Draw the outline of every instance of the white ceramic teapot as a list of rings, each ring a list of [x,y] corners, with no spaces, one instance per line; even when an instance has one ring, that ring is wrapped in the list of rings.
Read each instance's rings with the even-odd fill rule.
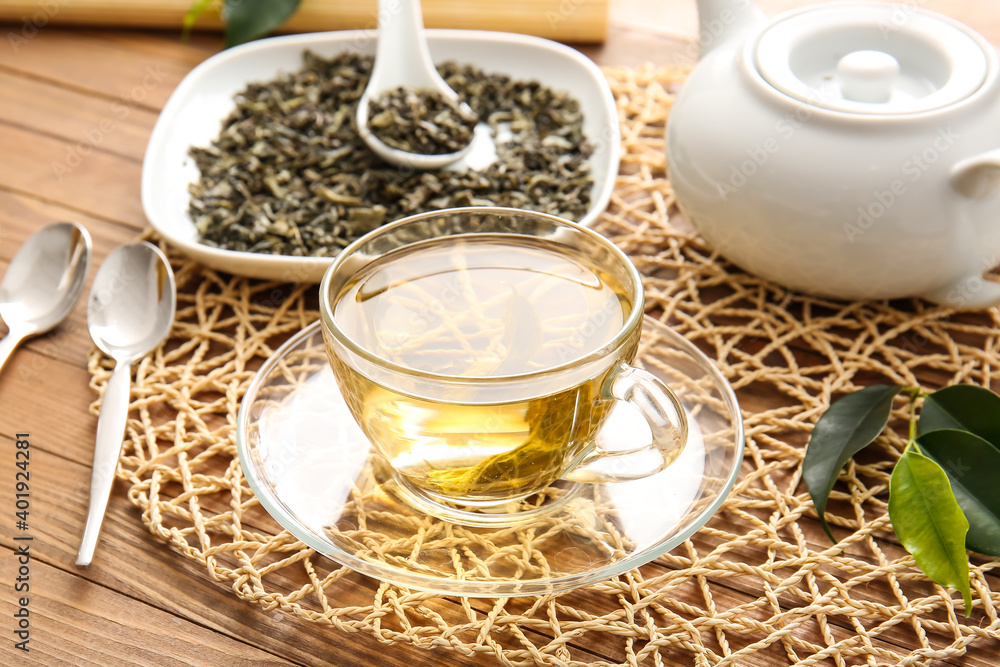
[[[828,3],[789,12],[768,21],[745,0],[699,0],[701,59],[674,102],[667,129],[668,170],[680,208],[708,242],[736,265],[775,282],[812,294],[847,300],[917,296],[948,305],[976,308],[1000,304],[1000,284],[982,279],[983,273],[1000,263],[1000,77],[996,52],[981,36],[951,19],[907,5]]]

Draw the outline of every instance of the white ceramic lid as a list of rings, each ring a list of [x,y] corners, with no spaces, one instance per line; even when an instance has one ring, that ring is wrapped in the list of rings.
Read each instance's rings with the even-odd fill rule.
[[[873,5],[833,4],[809,9],[781,17],[763,31],[753,46],[752,61],[762,77],[776,89],[803,102],[829,110],[865,114],[909,114],[929,111],[956,103],[975,93],[985,82],[992,60],[985,50],[988,46],[971,30],[943,16],[901,5]]]

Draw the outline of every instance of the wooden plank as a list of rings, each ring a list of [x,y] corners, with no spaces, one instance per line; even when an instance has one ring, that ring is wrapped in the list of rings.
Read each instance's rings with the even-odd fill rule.
[[[32,433],[34,446],[43,451],[48,451],[69,459],[89,469],[92,461],[97,419],[89,413],[89,405],[97,396],[88,388],[89,374],[82,364],[71,364],[42,355],[30,349],[21,349],[8,361],[0,377],[0,436],[26,431]],[[5,482],[4,489],[11,485]]]
[[[672,588],[658,603],[636,614],[636,621],[641,627],[648,616],[657,627],[672,634],[677,632],[676,618],[692,619],[690,613],[677,611],[683,605],[706,610],[707,603],[695,580],[684,578],[681,584]],[[746,576],[729,578],[713,577],[708,580],[715,613],[721,614],[757,601],[764,593],[759,578]],[[570,608],[584,609],[593,616],[621,614],[623,605],[606,594],[597,594],[582,589],[562,595],[558,602]],[[869,642],[878,649],[906,656],[917,646],[917,639],[910,622],[887,628]],[[572,639],[572,645],[609,658],[614,664],[631,664],[623,642],[609,640],[605,633],[589,633]],[[941,660],[937,664],[959,667],[995,667],[995,654],[1000,642],[979,640],[966,656]],[[744,613],[739,617],[765,624],[773,615],[802,607],[804,603],[797,597],[787,593],[780,595],[778,609],[766,603]],[[786,664],[787,657],[782,641],[776,641],[740,659],[739,666]],[[858,633],[848,617],[842,616],[828,616],[823,620],[834,642],[849,640]],[[792,634],[800,640],[821,646],[829,644],[820,633],[816,618],[809,618],[799,624]],[[730,629],[726,635],[732,651],[763,639],[763,634],[758,632],[743,635]],[[893,604],[884,581],[864,587],[863,598]],[[671,649],[660,649],[665,664],[680,664],[683,659],[690,660],[690,654],[684,650],[682,659]],[[702,631],[701,640],[705,646],[721,655],[722,651],[709,631]],[[511,614],[522,613],[534,600],[514,600],[507,608]],[[645,581],[663,572],[662,564],[652,564],[642,568]],[[484,615],[489,611],[489,601],[470,600],[472,607]],[[939,635],[931,638],[935,646],[947,645],[954,637]],[[632,596],[626,586],[622,586],[621,593],[626,601],[637,603],[641,598]],[[759,562],[760,554],[751,551],[751,562]],[[640,597],[653,593],[650,588],[641,589]],[[661,608],[670,609],[675,617],[659,612]],[[947,622],[943,614],[937,613],[934,620]],[[799,658],[812,654],[799,648]],[[819,589],[826,592],[828,585],[820,581]],[[870,629],[872,624],[869,620],[865,625]],[[537,613],[534,619],[544,619]]]
[[[89,467],[89,449],[93,440],[92,430],[94,421],[93,417],[89,417],[83,438],[74,437],[74,434],[42,434],[40,446],[44,448],[55,447],[60,443],[83,444],[82,448],[70,445],[59,449],[61,455],[66,456]],[[739,578],[721,583],[720,594],[725,599],[725,589],[729,590],[729,602],[721,607],[745,604],[756,599],[756,590],[747,595],[741,592],[737,597],[735,592],[741,588]],[[804,519],[800,524],[813,548],[826,549],[825,537],[814,520]],[[910,637],[906,628],[891,629],[882,639],[887,647],[900,649]],[[742,554],[747,562],[759,561],[761,555],[745,548],[735,556]],[[472,606],[484,614],[489,611],[488,602],[474,601]],[[846,619],[833,619],[833,624],[846,630],[851,629]],[[214,507],[212,502],[202,502],[207,511],[222,511],[223,507]],[[786,595],[784,601],[787,606],[798,605],[799,601]],[[685,601],[697,606],[704,603],[695,594],[695,598]],[[81,372],[77,384],[83,386],[86,381],[86,373]],[[6,430],[0,429],[0,432],[8,432],[21,427],[12,423]],[[707,553],[714,545],[701,544],[701,550]],[[58,386],[65,387],[70,380],[57,379]],[[44,406],[46,410],[58,410],[58,400],[52,406]],[[592,650],[608,651],[599,645],[588,647]],[[748,582],[747,591],[757,584],[756,579]],[[894,545],[890,543],[882,545],[887,550],[892,550]],[[60,429],[65,428],[64,422],[55,422]],[[581,640],[578,644],[588,648],[587,642]],[[897,544],[893,556],[900,556]],[[19,370],[14,370],[15,377],[19,377]],[[696,535],[695,543],[701,542]],[[1,391],[0,400],[5,399]],[[0,390],[4,386],[0,380]],[[29,364],[38,362],[23,362]],[[49,421],[44,426],[49,427]],[[31,394],[38,395],[39,391]],[[624,659],[621,655],[617,659]]]
[[[113,539],[105,536],[103,555],[107,560],[84,574],[91,583],[98,577],[100,583],[194,621],[218,633],[219,638],[240,638],[246,631],[254,637],[252,644],[280,652],[287,645],[302,646],[298,660],[303,664],[369,664],[380,662],[395,664],[496,664],[492,658],[465,659],[450,652],[435,653],[398,646],[384,648],[367,635],[348,638],[336,631],[286,618],[282,621],[252,605],[238,600],[225,590],[226,584],[210,584],[205,571],[170,550],[145,532],[119,484],[112,499],[113,513],[109,517]],[[57,462],[45,468],[48,480],[41,505],[47,563],[63,570],[66,576],[79,577],[72,566],[89,480],[89,459],[96,420],[85,411],[93,395],[86,386],[87,373],[75,364],[51,364],[51,355],[59,350],[42,349],[43,354],[31,356],[34,348],[29,346],[26,357],[22,350],[0,378],[0,435],[9,435],[24,420],[37,431],[39,451]],[[121,52],[187,66],[197,60],[199,53],[172,54],[166,39],[144,46],[144,35],[118,40],[108,34],[88,34],[88,39],[110,43],[95,51],[98,58],[108,59]],[[93,188],[115,183],[116,171],[105,181],[94,179],[46,190],[62,196],[64,207],[14,193],[5,193],[11,201],[23,200],[26,211],[40,211],[45,207],[61,212],[89,197]],[[749,581],[734,580],[712,586],[720,606],[733,606],[761,595]],[[37,383],[27,388],[7,381],[11,369],[40,362],[38,357],[50,359],[50,368],[69,367],[50,374],[41,373]],[[42,59],[52,70],[41,68],[37,59],[28,63],[36,69],[21,70],[18,62],[8,63],[7,76],[20,77],[25,74],[53,81],[63,81],[58,58]],[[67,80],[63,84],[77,91],[65,98],[114,99],[114,82],[91,79],[89,88]],[[53,116],[37,125],[38,130],[59,138],[72,138],[63,122],[74,123],[72,108],[62,113],[53,106]],[[339,606],[355,601],[371,604],[371,582],[358,576],[335,603]],[[12,247],[3,231],[13,229],[13,239],[31,229],[4,218],[7,206],[0,200],[0,256]],[[581,640],[573,650],[574,658],[590,660],[587,656],[618,654],[595,637],[593,642]],[[979,643],[966,659],[955,659],[954,664],[993,665],[988,653],[995,653],[995,643]],[[6,153],[13,168],[35,165],[34,144],[21,144],[19,151]],[[749,657],[747,665],[784,664],[787,660],[779,646]],[[118,231],[129,233],[145,224],[141,217],[125,221],[132,229],[92,218],[112,228],[106,240],[109,248]],[[822,544],[815,520],[802,520],[810,544]],[[585,590],[565,599],[579,607],[595,603]],[[66,357],[75,359],[86,340],[80,339],[65,345]],[[116,219],[107,212],[119,210],[117,204],[94,212],[102,218]],[[162,585],[148,580],[153,573],[168,572]],[[663,652],[667,665],[681,661],[681,656]],[[331,635],[332,641],[309,641],[316,633]],[[335,652],[344,643],[362,643],[362,647]],[[747,562],[759,562],[762,554],[747,552]],[[286,633],[274,633],[268,624],[286,626]],[[697,594],[685,593],[683,598],[698,605]],[[82,210],[88,210],[98,198],[92,197]],[[767,404],[767,397],[760,396],[761,407]],[[10,497],[0,497],[0,502],[7,504]],[[755,407],[756,402],[747,402],[744,407]],[[441,600],[430,601],[437,609]],[[26,135],[38,134],[28,128]]]
[[[189,64],[124,47],[91,34],[73,32],[50,28],[39,31],[26,42],[14,47],[0,49],[0,68],[54,83],[69,89],[103,96],[123,107],[139,107],[155,111],[161,109],[172,91],[191,68]]]
[[[0,261],[5,267],[12,260],[28,237],[50,223],[65,221],[77,222],[87,230],[92,242],[91,274],[109,252],[119,245],[136,241],[140,238],[145,226],[138,224],[131,224],[100,218],[37,198],[29,194],[5,189],[0,184],[0,200],[5,208],[0,214]]]
[[[647,31],[612,23],[608,29],[608,39],[602,44],[577,45],[577,48],[585,55],[599,64],[619,66],[639,67],[647,64],[687,66],[694,63],[696,51],[690,48],[688,42],[666,35],[651,33]]]
[[[0,587],[0,614],[14,628],[13,615],[20,612],[20,598],[26,598],[30,636],[26,653],[14,647],[14,641],[7,639],[0,643],[0,662],[9,665],[81,665],[166,667],[183,665],[211,667],[228,664],[244,667],[275,667],[295,664],[278,656],[217,633],[35,559],[29,559],[29,592],[18,594],[10,584]],[[20,564],[19,557],[4,547],[0,559],[0,572],[5,582],[14,582]],[[33,543],[23,542],[29,546],[29,554],[34,555]]]
[[[725,609],[746,604],[757,599],[759,592],[751,589],[758,584],[755,578],[747,578],[746,586],[741,586],[741,578],[716,582],[712,592],[720,609]],[[43,430],[37,437],[38,448],[55,449],[61,455],[89,467],[89,448],[94,439],[92,433],[87,433],[85,441],[70,436],[56,437],[47,436]],[[906,628],[893,628],[875,643],[901,653],[905,652],[906,641],[912,638]],[[589,635],[574,642],[574,646],[604,655],[611,651],[616,660],[624,660],[624,654],[618,655],[608,646],[598,639],[602,635]],[[704,606],[704,601],[692,585],[687,585],[679,591],[672,593],[671,599],[680,600],[694,606]],[[224,511],[220,499],[204,498],[200,505],[209,513]],[[748,563],[761,561],[762,556],[747,548],[732,553],[733,558],[743,556]],[[370,603],[371,588],[363,586],[356,590],[357,604],[361,606]],[[814,520],[806,520],[801,523],[816,524],[808,531],[817,542],[816,546],[823,548],[821,531]],[[471,605],[482,614],[488,613],[491,605],[488,601],[472,600]],[[852,631],[847,619],[832,619],[833,626],[847,632]],[[714,545],[696,536],[695,541],[702,553],[707,553]],[[587,593],[573,593],[566,601],[581,605]],[[787,594],[783,597],[785,608],[801,603]],[[0,424],[0,433],[8,433],[22,426]],[[966,664],[987,667],[988,663],[974,661]],[[549,638],[541,632],[540,644],[548,643]],[[609,600],[604,595],[599,598],[590,598],[592,607],[596,599]],[[91,416],[87,430],[92,430],[94,421]],[[133,510],[130,518],[132,523],[137,524]],[[296,588],[290,583],[285,587],[289,590]],[[117,492],[119,498],[122,492],[120,483]],[[892,544],[882,546],[888,550],[892,549]],[[816,637],[806,636],[812,641],[818,641]],[[203,572],[196,572],[196,576],[205,576]],[[0,403],[5,397],[0,392]],[[768,615],[761,613],[762,620]]]
[[[764,593],[761,578],[753,575],[715,576],[711,582],[711,590],[721,609],[731,608],[743,602],[728,603],[732,594],[724,591],[750,592],[755,600]],[[872,644],[906,656],[915,647],[917,638],[910,621],[884,628]],[[892,607],[899,604],[893,594],[887,579],[883,577],[851,590],[856,599],[875,602]],[[807,547],[816,552],[828,550],[831,546],[817,520],[802,516],[795,524],[805,535]],[[763,566],[767,564],[767,553],[747,545],[728,549],[723,557],[726,562]],[[890,530],[876,537],[876,543],[888,562],[907,555]],[[848,561],[852,559],[875,565],[875,557],[865,544],[841,544],[838,556]],[[970,667],[995,667],[995,661],[973,651],[965,657],[942,660],[942,664]],[[647,580],[683,566],[681,561],[671,559],[670,555],[643,568]],[[851,620],[845,616],[827,616],[826,620],[839,640],[856,633]],[[719,539],[700,531],[691,537],[692,544],[702,557],[711,553],[719,544]],[[916,598],[935,594],[933,583],[911,580],[906,582],[906,592],[912,602]],[[780,610],[785,611],[809,604],[796,594],[786,592],[778,596]],[[817,626],[810,621],[797,634],[817,644],[826,644],[815,632]],[[794,568],[771,565],[769,570],[779,578],[789,577],[795,572]],[[789,562],[801,557],[800,552],[775,554],[774,563]],[[816,586],[822,596],[832,590],[832,585],[817,575]],[[824,565],[822,572],[837,572],[838,579],[842,579],[846,570],[836,565]],[[1000,648],[1000,641],[980,641],[976,645],[985,650]],[[930,638],[936,645],[947,644],[954,640],[952,636],[937,635]],[[709,523],[727,531],[726,517],[724,513]],[[980,606],[968,623],[975,626],[984,614]],[[682,547],[670,552],[678,558],[685,558],[687,554]],[[934,613],[934,620],[946,622],[943,612]],[[769,604],[762,607],[769,614],[776,613]],[[996,586],[995,580],[990,582],[991,587]],[[805,583],[797,587],[805,590]]]
[[[128,242],[138,237],[145,225],[141,224],[128,225],[94,217],[66,207],[39,199],[31,195],[5,190],[0,185],[0,262],[8,263],[32,233],[49,223],[61,221],[77,221],[86,228],[93,242],[92,272],[113,248],[122,243]]]
[[[517,32],[570,41],[602,41],[605,37],[609,0],[481,0],[477,2],[457,2],[453,0],[423,0],[423,13],[426,26],[480,30],[484,29]],[[41,12],[38,23],[47,22],[131,26],[180,27],[190,6],[190,0],[79,0],[64,4],[51,2],[52,9],[41,9],[36,0],[7,0],[0,8],[0,19],[16,20],[25,15],[31,17]],[[281,29],[291,32],[372,28],[377,25],[377,3],[373,0],[304,0],[301,7]],[[220,23],[216,11],[206,11],[198,26],[218,29]]]
[[[12,385],[0,378],[0,403],[12,408],[0,415],[0,434],[29,430],[35,443],[36,459],[57,455],[56,473],[41,475],[43,484],[53,477],[61,481],[58,489],[43,487],[39,496],[43,513],[70,511],[82,523],[94,439],[95,417],[88,415],[81,419],[42,420],[33,425],[27,413],[59,411],[66,415],[80,415],[85,408],[80,391],[54,392],[36,388],[26,392],[22,384],[15,385],[16,391],[6,391]],[[124,486],[118,482],[112,495],[112,506],[104,539],[113,534],[117,536],[143,530],[135,516],[137,510],[124,500]],[[356,575],[348,578],[348,586],[338,586],[334,592],[338,606],[366,606],[371,604],[375,583],[364,577]],[[62,387],[82,384],[87,372],[54,362],[46,366],[50,371],[45,380],[46,384]],[[125,571],[139,581],[149,568],[149,554],[129,559]],[[29,369],[45,361],[28,352],[12,361],[11,377],[20,378],[22,365]],[[455,624],[465,622],[454,600],[442,600],[433,605]],[[78,537],[71,529],[58,548],[68,551],[66,558],[71,560]],[[203,498],[201,504],[209,514],[223,511],[222,499]],[[285,577],[274,577],[271,582],[281,590],[293,590],[304,582],[295,582]],[[145,600],[154,593],[134,583],[136,589],[128,593]],[[190,563],[186,569],[196,578],[206,579],[205,571]],[[104,553],[123,554],[122,547],[116,544],[103,549]],[[130,580],[121,570],[122,564],[112,564],[119,579]],[[167,557],[182,558],[169,552],[164,544],[154,541]],[[47,405],[35,405],[39,397],[52,396]],[[485,615],[489,610],[487,602],[475,601],[474,605],[487,605],[481,610]],[[50,498],[59,498],[57,507],[48,508]],[[551,640],[543,634],[536,642],[545,645]],[[79,494],[79,508],[76,512],[71,502]],[[257,529],[252,519],[246,523],[249,529]],[[589,648],[591,652],[602,650],[598,644]],[[45,550],[51,553],[55,550],[50,544]],[[273,531],[274,525],[263,528]],[[51,373],[52,368],[62,373]]]
[[[410,667],[414,664],[433,664],[448,667],[495,664],[494,658],[482,654],[472,659],[444,649],[419,650],[396,647],[388,650],[372,636],[358,633],[350,635],[324,625],[294,619],[277,609],[268,611],[234,596],[228,582],[212,582],[204,569],[180,555],[147,532],[137,518],[138,510],[125,499],[119,482],[112,494],[94,562],[88,569],[74,566],[89,495],[90,469],[43,447],[41,418],[35,418],[18,428],[30,429],[32,443],[30,463],[31,503],[28,534],[32,535],[37,560],[74,576],[113,590],[227,637],[264,650],[279,652],[290,661],[310,666],[379,664],[388,667]],[[336,590],[347,599],[336,598],[335,605],[372,604],[370,583],[358,574]],[[0,456],[13,461],[12,431],[0,431]],[[2,544],[12,545],[17,532],[11,519],[0,524]],[[0,508],[14,506],[13,485],[0,485]],[[66,414],[74,419],[79,413],[75,410]]]
[[[26,193],[73,210],[141,229],[146,225],[140,199],[141,164],[133,160],[97,150],[80,149],[79,144],[40,135],[28,130],[0,124],[0,143],[6,156],[17,156],[17,159],[0,160],[0,188]]]
[[[141,163],[157,114],[141,107],[128,107],[100,97],[71,90],[36,79],[0,69],[0,97],[4,102],[0,107],[0,122],[55,137],[76,146],[78,153],[89,149],[114,153]]]
[[[10,379],[0,376],[0,404],[6,407],[0,414],[0,435],[26,431],[31,433],[35,461],[53,456],[59,457],[53,465],[57,470],[51,474],[37,473],[32,477],[46,483],[53,479],[60,480],[58,488],[41,487],[36,503],[46,515],[69,513],[78,517],[77,524],[82,526],[86,503],[96,424],[96,418],[85,411],[94,395],[83,387],[89,377],[85,370],[47,359],[29,351],[23,351],[13,358],[6,374]],[[162,563],[170,558],[180,561],[182,557],[169,551],[166,545],[147,536],[136,516],[137,511],[124,497],[124,484],[116,481],[103,540],[108,541],[110,534],[119,535],[140,531],[144,539],[139,540],[143,551],[159,549],[156,560]],[[341,607],[370,605],[377,583],[360,575],[353,575],[331,592]],[[443,599],[428,604],[456,624],[466,622],[454,600]],[[149,553],[134,557],[130,556],[125,571],[140,582],[150,567]],[[115,561],[107,563],[119,579],[131,581],[122,571],[122,564],[116,562],[123,552],[115,537],[116,544],[99,548],[99,552],[115,555]],[[65,535],[55,535],[63,540],[58,549],[65,552],[66,561],[71,563],[79,537],[70,529]],[[278,590],[293,590],[304,583],[280,576],[270,578]],[[200,503],[209,514],[225,511],[221,499],[203,498]],[[159,594],[135,583],[128,595],[146,599]],[[261,526],[248,516],[244,523],[248,529],[274,532],[281,529],[275,524]],[[185,561],[183,570],[193,577],[206,580],[205,570]],[[63,418],[56,420],[31,419],[32,413],[61,414]],[[22,379],[28,373],[35,383],[27,383]],[[484,657],[474,664],[493,664]],[[52,554],[56,548],[47,544],[45,551]],[[545,645],[551,639],[547,636],[537,641]],[[80,390],[65,391],[66,387],[79,386]],[[48,507],[51,499],[57,499],[57,506]],[[178,613],[189,605],[184,605],[172,611]],[[78,507],[73,507],[72,499],[78,499]],[[61,387],[64,391],[55,391],[50,387]],[[5,500],[0,495],[0,507]]]
[[[89,474],[89,449],[93,440],[92,432],[94,421],[91,416],[82,430],[86,432],[82,439],[75,433],[50,434],[48,430],[54,423],[61,429],[65,429],[76,420],[47,420],[36,425],[0,422],[0,433],[11,433],[19,429],[33,428],[32,438],[38,451],[50,450],[73,461],[80,462],[82,467],[65,464],[58,465],[54,473],[40,475],[43,482],[53,479],[60,479],[59,488],[43,488],[40,492],[40,502],[45,502],[41,510],[46,513],[64,513],[74,509],[71,501],[77,493],[81,494],[78,511],[70,512],[82,518],[85,490],[76,491],[81,485],[85,485]],[[144,532],[135,516],[136,511],[122,497],[122,487],[119,482],[111,502],[118,508],[113,517],[109,516],[109,531],[105,539],[111,534],[118,536],[136,531]],[[718,582],[713,586],[713,594],[720,609],[731,608],[755,600],[760,592],[739,590],[741,581],[737,580]],[[619,654],[598,635],[590,635],[574,642],[574,646],[607,656],[610,651],[614,660],[624,660],[624,654]],[[126,570],[133,580],[141,580],[150,567],[150,554],[145,553],[134,557],[129,554]],[[673,594],[671,598],[696,606],[704,606],[699,592],[688,586]],[[362,606],[370,603],[372,590],[361,577],[361,587],[354,589],[355,604]],[[589,603],[583,602],[588,594],[584,591],[568,595],[564,602],[571,604],[593,606],[598,599],[608,601],[608,597],[589,598]],[[79,539],[71,529],[63,539],[68,544],[60,545],[60,549],[67,550],[66,559],[72,559],[75,540]],[[160,567],[171,558],[181,560],[181,556],[168,552],[165,546],[154,541],[153,550],[158,546],[164,553],[156,554]],[[129,590],[129,594],[144,599],[157,594],[133,582],[134,590]],[[485,615],[490,607],[489,601],[473,600],[471,605]],[[123,554],[120,539],[116,537],[114,545],[109,547],[105,553]],[[205,579],[205,572],[191,565],[189,574],[193,577]],[[63,414],[78,415],[81,407],[71,405],[62,409]],[[52,405],[39,406],[43,412],[49,413],[59,409],[57,398]],[[2,392],[4,385],[0,381],[0,404],[11,405],[12,401]],[[201,503],[207,512],[219,511],[222,507],[214,507],[212,502],[205,500]],[[760,555],[745,549],[747,562],[760,561]],[[53,385],[67,387],[67,380],[53,376]],[[897,643],[891,644],[876,640],[878,644],[904,652]],[[848,630],[846,620],[835,620],[835,626]],[[974,660],[965,664],[987,666],[991,663]],[[59,498],[56,506],[49,508],[47,503],[50,498]],[[705,553],[711,548],[712,544],[702,544],[701,549]],[[543,634],[537,641],[543,644],[549,639]],[[80,392],[65,392],[66,398],[76,395]],[[120,563],[110,564],[118,570],[124,567]],[[338,605],[346,605],[347,601],[338,598]],[[31,397],[38,397],[39,391],[31,391]],[[53,548],[49,544],[45,551],[52,554]],[[905,638],[907,630],[903,629],[898,633]],[[761,657],[769,655],[771,651],[763,651]],[[806,636],[813,642],[817,638]],[[781,653],[780,647],[774,648]],[[289,584],[288,589],[295,588]],[[896,633],[890,632],[887,637]],[[745,664],[756,664],[752,661]]]
[[[599,649],[607,651],[604,649],[599,646],[598,646],[593,647]],[[487,610],[486,606],[481,609],[485,613]],[[744,602],[748,599],[754,599],[753,597],[749,597],[747,598],[743,600]],[[693,602],[696,604],[697,602],[698,601]],[[90,441],[92,442],[92,437]],[[62,386],[66,386],[64,385],[59,385]],[[971,663],[969,664],[973,664],[975,663]]]
[[[59,555],[54,564],[66,568],[74,559],[86,507],[96,418],[88,414],[78,419],[82,409],[79,391],[63,392],[18,386],[16,392],[6,391],[10,384],[0,379],[0,404],[11,407],[0,413],[0,436],[28,430],[33,444],[32,464],[33,515],[62,517],[57,531],[48,526],[43,541],[45,554]],[[95,565],[86,574],[99,567],[112,573],[112,578],[98,577],[94,581],[126,591],[129,596],[147,600],[174,613],[183,614],[185,609],[200,608],[201,602],[168,592],[173,584],[187,590],[188,583],[167,580],[162,586],[148,580],[148,571],[175,568],[211,587],[204,569],[173,552],[166,544],[148,534],[135,514],[139,511],[124,498],[125,486],[116,481]],[[350,575],[327,592],[339,607],[371,606],[377,583],[361,575]],[[467,622],[454,600],[442,598],[425,603],[456,624]],[[54,363],[48,367],[68,371],[67,376],[48,374],[45,384],[63,387],[74,385],[72,375],[87,375],[64,364]],[[295,580],[284,571],[268,580],[279,590],[291,591],[304,584],[305,580]],[[281,529],[271,520],[254,522],[252,515],[245,518],[245,528],[272,533]],[[222,499],[203,498],[200,503],[208,514],[224,511]],[[44,413],[59,412],[66,417],[58,420],[30,419],[31,411]],[[19,377],[19,364],[34,364],[32,353],[14,359],[13,377]],[[494,664],[484,654],[468,664]],[[257,609],[249,603],[236,600],[230,593],[230,600],[248,610]],[[53,396],[45,405],[35,405],[40,394]],[[0,494],[0,507],[14,503]],[[295,626],[305,622],[291,619],[282,626]],[[158,575],[157,582],[166,581],[162,575]],[[265,620],[275,618],[273,613],[265,616]],[[441,659],[434,664],[451,664]],[[392,619],[386,619],[385,626],[392,625]],[[197,616],[199,624],[208,621]],[[539,643],[546,644],[550,639],[546,637]],[[448,651],[457,661],[461,657]]]
[[[74,30],[73,33],[80,33],[113,43],[119,48],[130,50],[160,60],[175,62],[192,68],[211,56],[224,50],[225,46],[224,37],[220,33],[198,32],[192,34],[187,42],[181,42],[181,28],[166,28],[162,30],[137,32],[102,28]]]

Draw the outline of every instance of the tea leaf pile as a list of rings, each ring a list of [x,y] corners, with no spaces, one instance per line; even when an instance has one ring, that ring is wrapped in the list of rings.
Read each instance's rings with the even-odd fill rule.
[[[471,142],[478,117],[467,107],[451,104],[440,92],[399,87],[384,94],[372,98],[369,104],[368,119],[369,128],[376,137],[390,147],[410,153],[429,155],[456,153],[462,150]]]
[[[503,123],[513,136],[497,144],[498,160],[480,171],[414,171],[387,165],[374,155],[357,135],[355,121],[356,105],[367,84],[374,59],[346,52],[327,59],[306,51],[302,69],[267,82],[253,83],[235,96],[236,107],[211,146],[191,148],[191,154],[201,172],[199,180],[191,185],[189,211],[204,244],[234,250],[303,256],[333,256],[354,239],[388,221],[420,212],[461,206],[490,205],[539,210],[577,221],[588,211],[593,180],[588,159],[592,149],[583,132],[583,116],[577,100],[533,81],[519,81],[449,62],[437,67],[445,80],[495,134]]]

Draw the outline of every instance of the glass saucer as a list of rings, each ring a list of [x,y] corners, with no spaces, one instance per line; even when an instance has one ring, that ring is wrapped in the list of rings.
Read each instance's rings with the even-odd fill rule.
[[[646,563],[674,548],[707,522],[725,500],[736,479],[742,460],[744,439],[742,422],[733,389],[709,360],[691,344],[662,324],[646,317],[636,363],[669,384],[688,412],[690,439],[683,453],[669,468],[651,477],[626,483],[560,483],[510,509],[526,519],[512,523],[484,521],[474,526],[442,519],[413,501],[414,495],[398,483],[358,427],[342,398],[326,357],[319,322],[291,337],[260,369],[244,397],[238,417],[237,438],[242,471],[263,507],[288,531],[316,551],[363,574],[408,588],[444,594],[479,597],[511,597],[560,592],[599,582]],[[649,440],[649,427],[633,406],[618,405],[598,436],[604,448],[630,449]]]

